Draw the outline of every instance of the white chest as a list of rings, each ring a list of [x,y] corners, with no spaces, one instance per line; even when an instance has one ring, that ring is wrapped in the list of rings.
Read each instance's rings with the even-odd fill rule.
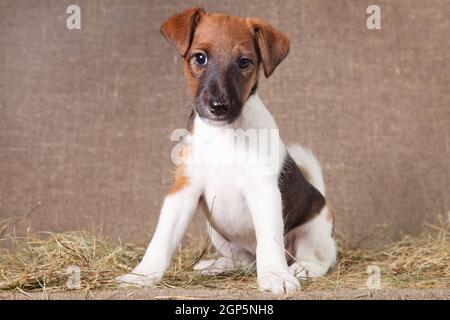
[[[231,140],[226,138],[215,132],[214,137],[217,141],[203,141],[200,149],[196,147],[195,140],[192,147],[193,157],[197,156],[201,151],[203,157],[200,163],[196,162],[189,167],[190,174],[195,177],[195,181],[202,186],[204,200],[205,200],[209,210],[209,216],[206,217],[213,228],[223,236],[234,243],[238,243],[245,247],[253,248],[255,241],[255,236],[252,218],[247,206],[244,195],[244,189],[252,183],[253,175],[247,168],[248,164],[242,163],[236,159],[242,156]]]
[[[262,180],[272,176],[276,182],[279,173],[282,160],[285,155],[285,148],[278,135],[278,130],[272,116],[260,101],[258,97],[254,97],[253,103],[246,105],[239,126],[228,128],[219,127],[208,124],[196,117],[194,124],[194,134],[189,139],[187,147],[190,151],[187,167],[187,171],[193,182],[201,186],[203,195],[210,212],[208,219],[213,228],[229,240],[247,247],[253,247],[256,241],[252,218],[244,196],[246,190],[253,187]]]

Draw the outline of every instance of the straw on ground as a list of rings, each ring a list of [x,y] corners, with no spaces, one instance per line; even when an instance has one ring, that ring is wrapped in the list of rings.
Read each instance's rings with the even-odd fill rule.
[[[13,236],[8,231],[18,220],[0,221],[0,239],[10,242],[7,248],[0,249],[0,290],[66,290],[69,266],[78,266],[80,271],[80,287],[85,290],[94,289],[110,289],[116,287],[115,277],[132,270],[144,253],[144,247],[116,242],[104,236],[88,232],[44,233],[30,233],[21,238]],[[301,281],[303,291],[316,290],[356,289],[366,287],[368,275],[367,267],[374,264],[381,272],[381,288],[450,288],[450,219],[438,219],[437,225],[429,226],[428,231],[417,237],[404,236],[400,240],[376,249],[351,248],[338,240],[339,254],[337,265],[324,278]],[[174,288],[205,288],[234,290],[249,289],[256,289],[256,275],[254,265],[226,275],[216,276],[206,276],[193,271],[192,266],[200,255],[214,256],[210,249],[204,250],[205,241],[190,241],[189,245],[181,247],[166,275],[159,285]]]

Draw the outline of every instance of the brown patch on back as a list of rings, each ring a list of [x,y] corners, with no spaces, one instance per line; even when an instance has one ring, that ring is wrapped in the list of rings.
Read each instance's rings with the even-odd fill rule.
[[[308,182],[291,156],[288,154],[284,162],[282,170],[279,176],[278,183],[282,198],[283,206],[283,217],[285,224],[285,234],[294,228],[311,220],[320,213],[325,204],[325,199],[321,193],[313,186]]]

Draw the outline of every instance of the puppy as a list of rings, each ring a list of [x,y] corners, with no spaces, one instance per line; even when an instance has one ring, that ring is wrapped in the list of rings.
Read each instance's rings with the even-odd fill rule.
[[[184,61],[184,72],[193,101],[193,107],[188,124],[188,132],[183,140],[173,186],[164,200],[156,230],[141,262],[131,273],[117,278],[124,285],[152,286],[162,278],[199,204],[204,203],[211,241],[219,255],[217,259],[201,261],[193,268],[205,274],[222,273],[247,266],[256,261],[258,288],[278,294],[293,292],[299,288],[299,278],[323,276],[336,260],[336,249],[333,237],[333,215],[325,201],[325,188],[320,165],[311,152],[297,145],[287,149],[279,137],[275,121],[257,94],[258,77],[260,68],[268,78],[288,54],[289,42],[287,37],[265,22],[257,19],[206,13],[202,8],[192,8],[170,18],[161,26],[161,32],[176,48]]]

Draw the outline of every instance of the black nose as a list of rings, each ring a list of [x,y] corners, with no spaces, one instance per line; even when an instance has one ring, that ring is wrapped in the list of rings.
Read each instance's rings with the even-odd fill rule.
[[[211,113],[217,116],[222,116],[226,114],[228,112],[229,108],[229,102],[225,100],[221,100],[223,101],[212,101],[209,106]]]

